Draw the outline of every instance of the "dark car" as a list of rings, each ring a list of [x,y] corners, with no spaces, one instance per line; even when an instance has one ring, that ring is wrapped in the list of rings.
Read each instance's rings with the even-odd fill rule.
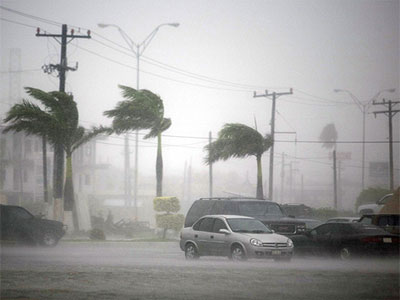
[[[386,256],[399,254],[399,237],[389,233],[376,226],[359,223],[326,223],[317,227],[301,236],[295,236],[291,237],[293,242],[296,255],[323,255],[336,256],[342,259],[347,259],[355,256],[374,255]]]
[[[190,227],[200,218],[206,215],[214,215],[218,214],[231,215],[241,215],[255,218],[259,220],[277,233],[288,236],[305,233],[306,228],[304,222],[286,216],[280,205],[275,202],[253,198],[238,197],[238,198],[231,197],[219,198],[200,198],[193,203],[186,216],[184,227]]]
[[[371,224],[379,227],[390,233],[398,235],[400,235],[400,215],[398,214],[368,214],[362,216],[359,221],[360,222],[364,224]]]
[[[43,245],[44,246],[51,247],[55,246],[65,233],[66,231],[66,227],[63,223],[56,221],[44,219],[35,216],[22,207],[9,205],[0,205],[1,221],[1,240],[6,240],[21,241],[26,243]]]

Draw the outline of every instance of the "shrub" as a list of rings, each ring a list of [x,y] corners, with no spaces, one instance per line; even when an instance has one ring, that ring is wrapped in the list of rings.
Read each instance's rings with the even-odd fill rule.
[[[180,206],[178,198],[174,197],[157,197],[153,200],[154,210],[158,212],[165,212],[162,214],[156,214],[156,223],[157,227],[164,229],[163,233],[163,237],[165,240],[167,230],[170,229],[178,231],[182,228],[184,220],[184,216],[181,214],[175,214],[180,210]]]
[[[95,229],[90,230],[89,236],[91,240],[105,240],[106,238],[103,230],[102,230],[98,228],[93,228]]]

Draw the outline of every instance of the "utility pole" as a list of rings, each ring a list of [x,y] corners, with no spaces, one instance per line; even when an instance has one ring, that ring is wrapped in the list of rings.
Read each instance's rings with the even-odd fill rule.
[[[284,192],[284,185],[285,169],[285,154],[283,151],[282,155],[281,168],[281,182],[280,199],[280,203],[283,204]]]
[[[334,208],[337,209],[337,169],[336,162],[337,164],[336,157],[336,150],[333,150],[333,174],[334,192]]]
[[[400,101],[393,101],[389,100],[387,103],[384,98],[383,101],[379,103],[374,101],[372,105],[383,105],[388,107],[388,110],[384,111],[377,111],[373,112],[375,117],[376,117],[377,114],[382,114],[382,113],[388,116],[389,124],[389,154],[390,178],[390,182],[389,186],[390,190],[394,190],[394,178],[393,157],[393,136],[392,119],[400,110],[393,110],[393,106],[400,103]]]
[[[212,198],[213,196],[213,173],[212,164],[213,163],[209,162],[209,197]],[[211,130],[209,133],[209,151],[211,152],[212,134]],[[209,157],[211,157],[211,153],[209,153]]]
[[[69,35],[67,32],[67,25],[63,23],[61,34],[55,34],[41,33],[40,28],[37,28],[36,37],[53,37],[61,46],[61,54],[60,63],[56,65],[52,64],[43,66],[42,68],[45,73],[51,73],[55,70],[57,70],[59,79],[59,92],[65,92],[66,72],[69,71],[73,71],[77,70],[77,64],[75,68],[68,67],[67,62],[67,44],[75,38],[91,38],[90,31],[87,31],[87,35],[76,35],[73,28]],[[62,195],[63,189],[64,167],[64,151],[62,147],[56,146],[54,150],[54,159],[53,182],[53,189],[54,207],[55,219],[63,220],[62,213],[57,210],[57,205],[62,212],[65,209],[67,211],[72,211],[73,207],[73,203],[64,203],[64,209],[62,209]],[[62,214],[58,215],[58,213]]]
[[[275,92],[269,93],[266,89],[265,94],[261,95],[257,95],[255,91],[253,97],[253,98],[262,97],[268,98],[268,97],[272,96],[272,101],[271,122],[270,121],[271,128],[271,134],[272,144],[270,150],[270,154],[269,175],[269,194],[268,199],[272,201],[273,193],[273,172],[274,150],[274,145],[275,123],[275,115],[276,99],[280,96],[293,94],[293,90],[291,87],[290,92],[285,92],[277,93]]]

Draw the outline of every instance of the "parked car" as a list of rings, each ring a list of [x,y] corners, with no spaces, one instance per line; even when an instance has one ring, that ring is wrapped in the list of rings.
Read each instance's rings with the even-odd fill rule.
[[[295,254],[304,255],[323,255],[336,256],[342,259],[348,259],[355,256],[372,255],[379,255],[383,256],[390,255],[399,255],[399,237],[391,234],[374,225],[367,225],[360,223],[347,222],[349,223],[326,223],[319,226],[310,231],[307,231],[305,235],[291,237],[295,248]]]
[[[232,215],[240,215],[252,217],[259,220],[277,233],[289,236],[304,233],[306,229],[304,222],[286,216],[280,205],[274,202],[260,199],[239,197],[240,198],[228,197],[222,198],[200,198],[193,203],[186,216],[184,227],[191,227],[197,220],[205,215],[219,214]]]
[[[357,222],[361,219],[358,217],[334,217],[336,218],[331,218],[326,221],[326,223],[346,223]]]
[[[201,218],[191,227],[184,228],[181,233],[180,246],[181,250],[185,252],[186,259],[195,259],[201,256],[226,256],[233,260],[244,260],[248,258],[272,258],[276,260],[283,260],[290,261],[293,253],[293,243],[288,237],[281,235],[275,233],[258,220],[250,217],[230,215],[208,215]]]
[[[26,243],[37,244],[49,247],[56,246],[58,242],[66,232],[66,225],[60,222],[36,217],[24,208],[19,206],[5,205],[0,204],[1,224],[1,240],[8,240],[21,241]]]
[[[357,210],[358,214],[361,216],[367,214],[371,214],[378,213],[389,200],[393,198],[394,194],[393,193],[385,195],[381,198],[375,203],[360,205]]]
[[[363,215],[360,220],[361,223],[366,224],[371,224],[379,227],[393,234],[400,235],[400,215],[398,214],[369,214],[367,215]]]
[[[303,204],[296,204],[288,203],[286,204],[282,204],[282,206],[281,206],[285,212],[287,216],[292,216],[298,218],[307,218],[312,217],[313,213],[313,209],[310,207]]]
[[[306,230],[310,230],[324,223],[323,221],[315,219],[311,219],[297,218],[298,221],[301,221],[305,223],[306,229]]]

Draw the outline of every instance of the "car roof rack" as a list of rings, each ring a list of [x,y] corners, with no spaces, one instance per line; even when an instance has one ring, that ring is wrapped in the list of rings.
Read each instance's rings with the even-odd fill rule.
[[[198,199],[201,200],[233,200],[231,201],[239,200],[243,200],[266,201],[271,201],[268,199],[261,199],[253,197],[244,196],[242,197],[203,197]]]

